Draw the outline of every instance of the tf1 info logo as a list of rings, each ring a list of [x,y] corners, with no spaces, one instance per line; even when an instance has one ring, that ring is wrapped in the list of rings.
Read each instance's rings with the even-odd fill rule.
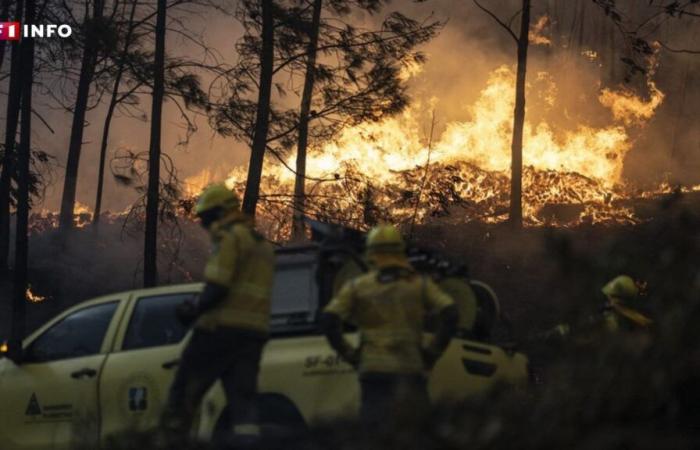
[[[18,41],[20,37],[41,38],[50,38],[56,36],[64,39],[72,35],[72,29],[70,25],[63,24],[59,25],[53,24],[42,24],[22,25],[18,22],[0,22],[0,41]]]

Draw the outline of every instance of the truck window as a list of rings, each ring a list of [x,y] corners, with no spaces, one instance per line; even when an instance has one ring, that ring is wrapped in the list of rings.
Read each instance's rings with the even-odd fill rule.
[[[99,353],[107,330],[119,302],[115,301],[84,308],[70,314],[52,326],[31,343],[25,354],[25,361],[29,363],[49,362],[50,361],[94,355]]]
[[[285,333],[304,330],[315,327],[315,320],[318,307],[318,288],[315,275],[317,266],[313,263],[297,261],[291,264],[280,264],[277,268],[273,285],[271,309],[271,332],[276,333]]]
[[[187,300],[194,300],[197,294],[193,293],[184,293],[182,294],[174,294],[144,297],[138,299],[131,317],[122,348],[124,350],[130,350],[177,344],[181,341],[187,332],[187,328],[182,325],[175,314],[176,306]]]

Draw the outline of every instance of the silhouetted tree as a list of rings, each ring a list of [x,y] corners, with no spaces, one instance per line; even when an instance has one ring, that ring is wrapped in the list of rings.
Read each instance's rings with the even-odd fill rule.
[[[144,287],[157,285],[157,236],[159,201],[161,149],[161,134],[162,108],[165,86],[165,48],[167,0],[158,0],[157,5],[156,27],[155,32],[155,52],[154,59],[151,127],[149,153],[149,169],[146,211],[146,222],[144,248]]]
[[[320,29],[321,15],[324,0],[313,0],[312,18],[309,31],[304,83],[299,118],[299,128],[297,148],[295,181],[293,207],[292,239],[298,239],[304,237],[303,212],[304,214],[305,192],[306,162],[308,142],[309,123],[316,72],[316,62],[318,50],[318,41]]]
[[[11,331],[13,346],[19,346],[24,336],[26,293],[28,286],[28,232],[30,169],[31,149],[32,90],[34,71],[34,38],[24,37],[21,42],[22,54],[21,89],[22,93],[21,110],[21,123],[20,144],[18,150],[18,162],[17,166],[18,180],[17,212],[15,248],[13,311]],[[35,23],[36,9],[35,0],[26,0],[24,19],[24,23],[30,25]]]
[[[379,12],[385,0],[366,0],[350,2],[330,1],[325,4],[315,1],[309,31],[308,46],[303,59],[305,66],[297,70],[303,71],[305,79],[298,122],[292,125],[298,127],[297,152],[293,208],[292,239],[301,238],[304,232],[302,219],[305,209],[306,158],[310,137],[317,144],[330,139],[346,125],[367,121],[375,121],[400,111],[409,103],[401,73],[402,67],[419,64],[424,61],[423,55],[414,50],[416,46],[433,38],[443,25],[440,21],[429,20],[421,23],[396,12],[389,14],[378,29],[359,29],[343,19],[354,10],[362,10],[372,13]],[[295,55],[288,60],[293,72],[298,64]],[[321,10],[325,10],[329,17],[321,20]],[[316,62],[319,52],[323,58],[320,64]]]
[[[2,3],[0,7],[0,22],[7,22],[10,15],[10,0],[2,0]],[[3,64],[6,48],[6,44],[4,41],[0,43],[0,70]]]
[[[260,63],[258,90],[258,98],[249,165],[245,191],[242,207],[243,211],[254,217],[259,194],[263,164],[268,137],[274,58],[274,19],[273,10],[275,6],[273,0],[262,0],[258,2],[244,2],[250,10],[255,11],[255,3],[259,3],[260,28],[261,42],[259,59]]]
[[[16,137],[20,112],[21,96],[21,82],[22,72],[21,55],[23,51],[19,41],[12,41],[10,45],[11,49],[11,60],[9,85],[7,103],[4,148],[2,163],[2,170],[0,174],[0,275],[8,269],[8,262],[10,239],[10,194],[14,168]],[[24,5],[24,0],[18,0],[15,6],[14,21],[21,22]]]
[[[516,228],[522,227],[523,218],[522,211],[522,165],[523,137],[525,114],[525,88],[528,50],[531,6],[531,0],[523,0],[520,13],[521,21],[519,35],[517,35],[510,26],[499,18],[491,11],[480,4],[477,0],[473,0],[476,5],[498,23],[515,40],[517,47],[517,71],[513,133],[511,149],[511,185],[510,198],[509,221]]]
[[[90,8],[86,8],[85,18],[83,25],[85,29],[83,51],[75,104],[73,108],[73,117],[68,152],[59,220],[59,227],[64,230],[72,228],[74,217],[73,213],[75,204],[78,173],[80,159],[83,142],[83,136],[85,125],[85,118],[88,107],[89,94],[95,72],[100,45],[98,37],[98,29],[103,26],[102,21],[104,10],[104,0],[93,0],[92,7],[92,16],[88,12]]]
[[[229,88],[230,96],[215,112],[212,118],[215,127],[222,135],[231,135],[259,146],[263,145],[255,141],[262,109],[260,99],[269,106],[265,148],[251,156],[251,163],[245,189],[244,206],[249,214],[254,214],[259,199],[262,162],[265,152],[271,153],[285,164],[282,154],[297,146],[297,170],[287,167],[297,174],[295,201],[298,220],[303,211],[302,207],[305,172],[306,151],[309,145],[330,138],[347,125],[380,118],[385,115],[400,111],[407,103],[407,96],[401,78],[402,65],[422,62],[424,56],[411,50],[434,35],[442,24],[437,21],[418,23],[398,13],[389,14],[377,29],[362,29],[347,22],[342,18],[357,8],[372,12],[378,11],[384,0],[345,1],[325,0],[317,4],[312,0],[295,0],[294,5],[285,7],[281,2],[273,2],[272,26],[274,31],[271,78],[263,70],[262,57],[263,41],[261,12],[257,3],[241,10],[238,16],[248,32],[237,46],[240,60],[234,73],[234,80]],[[275,86],[280,97],[285,97],[289,88],[295,91],[295,83],[301,76],[304,80],[300,109],[281,109],[271,103],[271,87]],[[285,75],[285,82],[273,81],[280,75]],[[257,93],[257,102],[249,97],[252,92]]]
[[[120,91],[122,80],[127,69],[127,62],[136,30],[135,18],[138,2],[138,0],[132,0],[128,21],[126,25],[127,29],[125,34],[123,47],[116,60],[116,72],[114,76],[113,87],[104,122],[100,148],[100,156],[99,163],[95,205],[93,219],[93,224],[98,225],[101,213],[106,158],[109,133],[115,111],[118,105],[125,99],[134,93],[141,84],[136,84],[125,93]]]

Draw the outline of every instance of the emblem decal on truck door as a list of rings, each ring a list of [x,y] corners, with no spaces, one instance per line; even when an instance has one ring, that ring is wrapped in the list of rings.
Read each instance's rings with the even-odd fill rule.
[[[25,411],[25,415],[31,418],[28,423],[43,423],[49,421],[63,421],[70,420],[73,416],[73,404],[54,404],[41,406],[35,392],[33,392],[29,400],[27,407]]]
[[[25,413],[25,415],[30,416],[38,416],[42,415],[42,411],[35,393],[32,393],[31,397],[27,406]]]
[[[147,388],[143,387],[131,387],[128,392],[129,398],[129,411],[142,411],[146,410],[148,406],[147,397]]]
[[[114,397],[109,396],[117,401],[119,413],[124,420],[132,420],[138,416],[140,418],[146,418],[160,410],[164,403],[160,393],[161,385],[169,386],[170,381],[168,376],[160,382],[146,372],[137,372],[121,379],[118,386],[114,393]]]

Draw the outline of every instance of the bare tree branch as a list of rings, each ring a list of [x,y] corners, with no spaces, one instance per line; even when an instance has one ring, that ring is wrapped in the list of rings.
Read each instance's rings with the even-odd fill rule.
[[[502,27],[506,30],[516,43],[518,42],[518,38],[515,33],[510,27],[491,11],[480,4],[477,0],[473,0],[474,4],[480,9],[486,13],[495,21]]]
[[[661,41],[657,41],[663,48],[670,52],[674,53],[695,54],[700,54],[700,50],[683,49],[679,49],[668,46],[668,45]]]

